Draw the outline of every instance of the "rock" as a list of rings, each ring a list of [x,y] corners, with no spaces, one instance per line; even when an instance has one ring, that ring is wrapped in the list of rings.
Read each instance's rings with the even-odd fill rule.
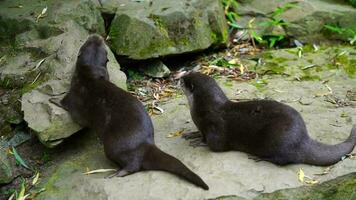
[[[282,190],[267,194],[263,194],[254,199],[256,200],[263,200],[286,199],[294,200],[311,199],[315,200],[332,199],[356,199],[356,194],[353,189],[356,188],[356,173],[351,173],[353,174],[343,176],[330,181],[325,182],[319,185],[316,185],[312,187],[306,186],[299,188],[288,189]]]
[[[13,178],[13,174],[11,164],[10,166],[10,161],[8,159],[6,151],[2,149],[0,149],[0,184],[5,184],[11,182]]]
[[[104,35],[104,21],[98,8],[100,2],[93,0],[37,1],[29,4],[25,1],[14,1],[6,0],[0,2],[0,49],[7,53],[1,57],[0,68],[0,86],[9,89],[15,89],[22,94],[21,109],[24,113],[24,118],[30,128],[34,130],[41,142],[50,147],[57,145],[65,138],[71,135],[80,129],[70,118],[67,112],[51,103],[47,100],[54,97],[60,98],[68,89],[79,49],[92,31]],[[111,81],[121,87],[125,88],[126,78],[110,49],[107,47],[109,60],[108,69]],[[42,11],[42,16],[38,17]]]
[[[279,190],[271,193],[263,193],[252,199],[254,200],[272,200],[279,199],[298,200],[311,199],[315,200],[334,199],[355,199],[356,195],[353,190],[356,186],[356,173],[350,173],[352,174],[342,176],[337,178],[333,180],[327,181],[323,183],[312,186],[305,186],[297,188]],[[213,200],[244,200],[245,198],[240,197],[236,196],[222,196]]]
[[[161,78],[169,76],[171,72],[170,70],[162,61],[158,60],[155,60],[151,61],[145,62],[144,66],[142,67],[143,73],[149,76],[156,78]]]
[[[353,196],[354,182],[338,182],[332,187],[328,187],[329,181],[341,176],[356,172],[355,160],[346,159],[334,165],[327,175],[316,176],[327,168],[302,164],[296,164],[285,166],[278,166],[268,162],[256,162],[250,158],[248,154],[236,151],[213,153],[205,147],[194,148],[189,146],[189,142],[179,137],[168,138],[167,135],[184,129],[184,132],[196,131],[196,128],[191,119],[189,108],[186,98],[181,96],[174,98],[159,105],[164,111],[162,115],[152,117],[155,133],[155,141],[158,147],[179,159],[200,176],[210,187],[210,191],[205,191],[172,174],[159,171],[146,171],[119,178],[105,179],[110,173],[105,173],[86,176],[82,174],[86,169],[110,169],[118,167],[106,158],[103,147],[98,141],[95,134],[84,134],[74,138],[61,156],[67,158],[55,160],[53,168],[47,169],[42,174],[49,172],[50,176],[42,178],[40,187],[45,187],[46,191],[38,195],[35,199],[96,199],[158,199],[170,200],[183,199],[189,200],[202,199],[212,199],[223,196],[229,199],[234,199],[233,195],[241,197],[236,199],[251,199],[259,197],[262,193],[270,193],[278,191],[273,199],[278,199],[279,190],[304,186],[298,180],[297,171],[302,167],[305,174],[320,181],[323,190],[309,190],[305,187],[298,193],[288,189],[282,195],[294,194],[281,199],[296,199],[300,196],[308,194],[312,195],[314,191],[318,194],[322,191],[324,199],[338,188],[342,191],[332,199],[344,199],[348,196]],[[324,143],[335,144],[345,140],[349,135],[356,118],[352,117],[353,122],[349,122],[343,117],[346,111],[348,116],[356,116],[356,110],[352,105],[340,107],[326,101],[324,96],[315,97],[316,91],[328,92],[328,89],[323,81],[328,80],[327,84],[333,91],[333,95],[344,99],[348,91],[354,88],[355,79],[343,73],[343,69],[331,70],[321,67],[312,74],[323,77],[325,71],[329,74],[328,78],[320,80],[305,80],[297,81],[289,77],[277,75],[262,75],[258,78],[266,81],[266,85],[261,88],[256,87],[255,80],[244,82],[230,81],[228,86],[223,78],[217,79],[219,84],[226,93],[229,98],[244,100],[258,98],[269,98],[284,102],[299,111],[305,120],[307,128],[311,137]],[[343,47],[339,50],[335,47],[325,49],[321,46],[319,51],[315,52],[311,51],[303,54],[303,59],[298,59],[298,54],[292,50],[291,52],[279,50],[271,51],[264,60],[273,61],[273,55],[285,55],[284,60],[276,58],[281,64],[293,62],[293,64],[285,64],[293,68],[304,65],[312,57],[317,64],[332,62],[323,56],[332,56],[344,51],[348,52],[351,60],[353,54],[352,47]],[[303,105],[297,101],[302,97],[313,100],[313,104]],[[338,121],[337,127],[329,124]],[[350,179],[355,180],[354,175],[349,175]]]
[[[53,67],[57,66],[58,70],[55,74],[57,79],[49,80],[30,92],[23,95],[22,100],[22,109],[24,113],[24,118],[30,128],[35,131],[38,137],[42,143],[49,147],[54,147],[63,141],[63,139],[68,137],[82,128],[72,121],[68,112],[61,108],[49,102],[49,99],[54,97],[63,99],[64,93],[68,91],[70,84],[70,78],[74,68],[77,55],[79,48],[85,40],[88,34],[85,34],[70,41],[69,36],[66,40],[68,41],[69,48],[64,46],[63,52],[75,46],[72,51],[76,52],[69,55],[57,55],[69,61],[65,68],[62,63],[58,63]],[[110,78],[112,82],[122,88],[126,89],[125,76],[120,70],[120,67],[109,48],[107,47],[109,61],[107,66]],[[86,37],[81,40],[77,39],[81,37]]]
[[[311,0],[309,1],[297,1],[296,7],[290,9],[283,12],[277,18],[282,20],[288,24],[284,26],[286,34],[295,38],[303,42],[313,43],[324,42],[328,39],[337,39],[347,41],[354,36],[353,35],[350,30],[356,31],[356,10],[350,6],[343,2],[334,0],[330,1]],[[256,18],[254,25],[258,34],[265,35],[271,35],[275,30],[271,27],[260,25],[268,21],[272,18],[272,14],[278,6],[283,8],[287,3],[296,2],[292,0],[268,1],[263,2],[256,0],[241,3],[237,11],[241,17],[237,22],[244,27],[246,27],[249,20],[253,18]],[[331,25],[338,26],[343,30],[340,34],[328,31],[323,25]]]
[[[133,59],[140,60],[197,51],[206,49],[210,47],[223,45],[227,42],[228,36],[227,26],[223,9],[220,1],[212,0],[198,0],[170,1],[164,0],[150,1],[112,0],[102,1],[102,8],[104,12],[110,12],[116,14],[111,24],[109,34],[109,41],[114,52],[118,55],[127,57]]]

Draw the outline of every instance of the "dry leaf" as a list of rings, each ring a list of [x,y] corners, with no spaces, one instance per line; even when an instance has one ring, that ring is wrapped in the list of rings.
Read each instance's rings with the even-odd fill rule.
[[[237,59],[233,59],[227,62],[230,64],[235,65],[238,63]]]
[[[330,167],[328,167],[324,169],[322,173],[313,174],[316,175],[320,176],[325,175],[329,173],[330,173],[330,172],[332,168],[332,166]]]
[[[183,134],[184,130],[183,128],[182,130],[180,130],[176,132],[168,134],[166,137],[169,138],[180,136]]]
[[[45,58],[43,59],[38,62],[33,70],[34,70],[38,69],[45,60]]]
[[[319,181],[315,180],[305,180],[305,183],[309,185],[313,185],[319,183]]]
[[[302,168],[300,168],[298,174],[298,180],[302,183],[304,183],[304,180],[305,176],[304,172]]]
[[[240,73],[243,74],[244,74],[244,67],[241,63],[240,68]]]
[[[7,199],[9,200],[13,200],[15,196],[15,192]]]
[[[32,182],[32,185],[34,185],[38,182],[40,174],[41,173],[37,172]]]
[[[103,173],[108,172],[117,171],[117,169],[98,169],[96,170],[88,171],[82,174],[86,175],[98,173]]]

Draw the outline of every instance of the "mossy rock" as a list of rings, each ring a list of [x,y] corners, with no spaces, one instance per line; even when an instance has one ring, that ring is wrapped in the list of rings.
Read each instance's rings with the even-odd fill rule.
[[[115,12],[116,14],[111,24],[109,33],[110,43],[112,48],[116,54],[133,59],[140,60],[197,51],[206,49],[210,47],[224,45],[227,41],[228,35],[227,26],[222,6],[219,1],[211,0],[205,1],[201,0],[187,1],[170,1],[162,0],[149,2],[147,1],[137,2],[120,0],[122,1],[109,1],[103,2],[103,10],[107,12]]]

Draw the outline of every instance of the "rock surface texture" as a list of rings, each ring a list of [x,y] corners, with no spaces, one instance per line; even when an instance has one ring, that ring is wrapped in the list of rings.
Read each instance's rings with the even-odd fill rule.
[[[337,39],[347,41],[354,37],[356,30],[356,9],[345,1],[332,0],[328,1],[319,0],[297,1],[290,0],[268,1],[251,0],[241,3],[237,11],[241,17],[239,18],[238,23],[244,27],[248,27],[248,23],[252,18],[256,18],[253,26],[258,27],[257,32],[263,35],[269,35],[274,33],[275,29],[270,26],[262,26],[258,24],[272,21],[273,12],[277,10],[277,7],[284,7],[289,3],[293,3],[294,7],[283,12],[275,18],[283,20],[287,24],[283,26],[282,35],[286,34],[303,42],[316,43],[330,39]],[[339,33],[328,31],[323,25],[334,25],[344,30]]]
[[[48,99],[55,97],[61,98],[69,87],[71,77],[79,49],[91,32],[104,33],[104,21],[98,8],[99,5],[97,1],[67,1],[37,1],[30,4],[26,1],[2,1],[0,11],[0,36],[5,47],[3,57],[5,61],[0,64],[1,83],[7,87],[22,90],[21,108],[24,114],[24,119],[30,128],[34,130],[40,140],[47,146],[52,147],[60,143],[65,138],[71,135],[81,128],[73,122],[66,111],[49,102]],[[120,67],[110,49],[108,48],[110,62],[108,63],[108,67],[111,80],[120,87],[126,88],[125,84],[126,78],[124,74],[120,71]],[[7,12],[10,8],[11,12]]]
[[[89,133],[74,141],[70,151],[65,154],[66,160],[57,162],[58,166],[51,169],[51,176],[45,180],[41,186],[46,188],[46,192],[40,194],[39,199],[170,199],[185,199],[189,200],[217,198],[221,196],[232,195],[238,196],[230,199],[278,199],[279,196],[272,196],[265,194],[280,190],[306,185],[298,181],[298,172],[301,167],[305,174],[317,180],[321,183],[356,171],[356,160],[346,159],[334,165],[330,168],[299,164],[281,167],[268,162],[258,162],[249,158],[248,154],[240,152],[233,152],[214,153],[203,147],[194,148],[189,146],[189,142],[179,137],[166,137],[171,133],[179,131],[190,132],[196,130],[190,116],[187,100],[183,96],[171,100],[160,106],[165,112],[161,115],[153,117],[156,144],[163,150],[175,156],[203,178],[210,187],[209,191],[202,190],[175,176],[168,173],[155,171],[141,172],[121,178],[104,179],[109,173],[105,174],[83,175],[86,170],[116,168],[115,164],[109,162],[105,157],[103,150],[95,135]],[[339,54],[338,50],[347,52],[348,60],[353,60],[356,54],[352,48],[344,47],[322,48],[317,52],[305,52],[302,58],[298,58],[298,53],[293,49],[271,51],[261,57],[266,65],[279,61],[278,69],[290,67],[291,71],[267,74],[259,77],[259,81],[241,82],[230,81],[222,78],[217,81],[230,99],[259,99],[270,98],[290,105],[300,112],[305,121],[311,137],[324,143],[335,144],[345,140],[349,135],[352,127],[356,122],[356,104],[355,97],[356,91],[355,71],[351,74],[342,66],[330,70],[326,66],[334,61],[327,59],[322,59],[323,52],[331,58]],[[294,191],[293,198],[281,190],[277,193],[284,193],[282,197],[298,199],[298,195],[314,190],[301,188],[301,192]],[[339,182],[333,185],[334,190],[348,191],[348,182]],[[313,69],[313,74],[321,77],[320,79],[303,77],[299,73]],[[330,184],[315,185],[315,190],[321,193],[329,188]],[[309,58],[316,58],[309,61],[326,67],[314,67],[304,68],[310,64],[303,63]],[[322,199],[326,196],[321,195],[313,199]],[[348,195],[354,195],[350,189]],[[342,193],[334,192],[341,197]],[[326,170],[325,175],[314,175],[321,174]]]
[[[116,54],[122,56],[132,59],[140,60],[170,55],[192,52],[206,49],[210,47],[224,45],[227,41],[228,35],[226,22],[223,9],[220,1],[214,0],[184,0],[180,1],[166,0],[142,1],[120,0],[101,0],[103,12],[111,13],[115,13],[115,16],[111,23],[109,31],[110,44]]]

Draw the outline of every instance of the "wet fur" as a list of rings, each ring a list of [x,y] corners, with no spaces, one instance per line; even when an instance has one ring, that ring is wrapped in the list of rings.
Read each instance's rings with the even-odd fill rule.
[[[132,95],[111,83],[106,69],[107,57],[107,53],[104,47],[102,39],[95,35],[90,37],[81,48],[77,60],[75,72],[72,79],[70,91],[61,102],[64,108],[69,111],[74,121],[78,123],[84,127],[88,127],[95,130],[103,142],[105,154],[112,161],[118,164],[121,168],[117,175],[123,176],[143,170],[164,170],[178,175],[203,188],[208,190],[208,187],[201,178],[190,170],[180,161],[158,149],[154,143],[154,132],[151,120],[141,103]]]
[[[351,152],[356,144],[356,126],[355,124],[348,139],[341,143],[336,145],[329,145],[320,143],[310,138],[307,131],[305,124],[301,116],[294,108],[276,101],[266,100],[258,100],[243,102],[233,102],[228,99],[213,78],[196,72],[187,75],[182,78],[182,86],[189,103],[192,118],[202,135],[204,140],[212,151],[226,151],[233,150],[246,152],[258,156],[263,160],[269,161],[280,165],[284,165],[292,163],[303,163],[324,166],[331,165],[340,161],[342,156]]]

